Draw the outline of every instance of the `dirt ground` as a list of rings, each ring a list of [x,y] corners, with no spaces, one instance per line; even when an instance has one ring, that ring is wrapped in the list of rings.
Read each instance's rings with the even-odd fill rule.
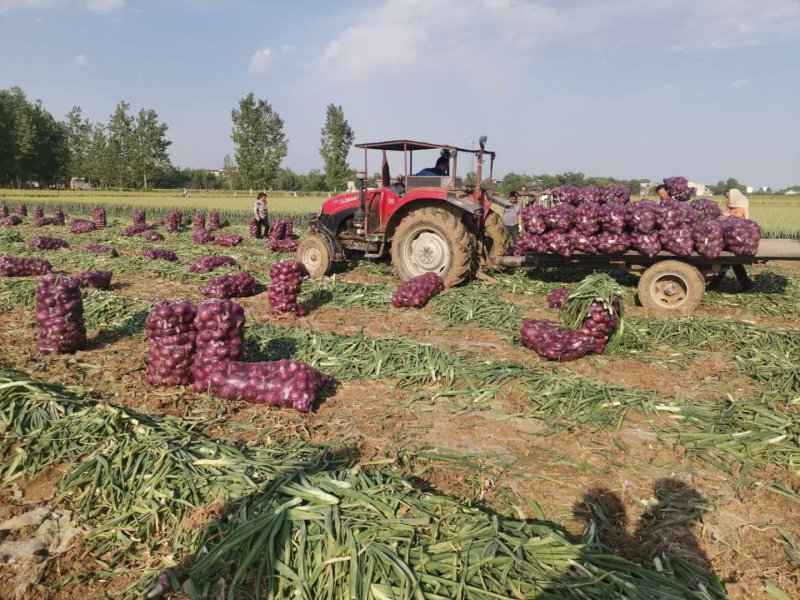
[[[120,404],[146,411],[176,415],[224,410],[227,419],[208,430],[209,435],[236,441],[253,441],[264,428],[312,440],[355,446],[363,463],[393,457],[412,481],[519,518],[545,517],[579,535],[590,515],[605,514],[599,538],[626,558],[647,563],[664,551],[681,555],[715,572],[725,583],[732,599],[767,597],[763,582],[774,578],[789,597],[800,597],[800,573],[780,544],[780,526],[800,533],[800,504],[760,487],[737,489],[729,474],[657,437],[655,424],[647,418],[630,414],[618,430],[597,430],[581,426],[561,427],[530,417],[526,401],[509,385],[485,410],[459,411],[445,398],[432,399],[436,389],[403,389],[390,381],[343,381],[312,415],[223,402],[185,390],[156,389],[145,383],[146,344],[142,336],[103,341],[95,331],[90,349],[69,356],[41,357],[36,353],[33,311],[9,309],[0,333],[0,363],[28,371],[45,380],[84,386]],[[306,318],[268,318],[266,294],[241,300],[249,320],[287,324],[343,334],[402,337],[433,344],[445,350],[536,365],[539,358],[512,342],[509,335],[475,325],[448,327],[429,309],[385,312],[320,306]],[[711,402],[728,394],[744,394],[754,385],[738,372],[727,355],[702,351],[688,361],[668,355],[648,357],[648,361],[616,357],[594,357],[569,365],[574,372],[669,397],[677,396]],[[99,598],[124,588],[135,574],[112,576],[77,540],[68,552],[50,563],[40,582],[28,590],[25,598]],[[198,297],[195,286],[124,273],[115,273],[115,293],[131,299]],[[16,494],[9,488],[0,497],[0,521],[53,500],[59,475],[56,470],[28,483]],[[795,491],[800,491],[800,477],[792,470],[769,469],[758,477],[762,481],[776,480]],[[512,296],[524,307],[526,314],[552,318],[543,296]],[[766,325],[800,328],[797,319],[779,319],[726,310],[724,314]],[[227,508],[220,504],[192,513],[190,526],[196,527]],[[0,570],[0,597],[12,597],[15,567]],[[386,275],[350,274],[348,279],[365,283],[391,281]],[[723,311],[704,305],[699,313],[718,317]]]

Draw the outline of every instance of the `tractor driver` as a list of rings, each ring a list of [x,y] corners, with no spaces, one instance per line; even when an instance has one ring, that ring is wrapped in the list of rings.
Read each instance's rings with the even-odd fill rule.
[[[432,168],[427,168],[416,173],[416,176],[445,176],[449,175],[449,161],[445,156],[440,156],[437,160],[435,166]]]

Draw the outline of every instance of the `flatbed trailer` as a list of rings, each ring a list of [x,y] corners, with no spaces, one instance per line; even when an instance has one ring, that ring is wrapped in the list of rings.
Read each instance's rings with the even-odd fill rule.
[[[688,314],[697,308],[701,302],[708,282],[715,276],[734,265],[761,264],[772,261],[800,261],[800,240],[788,239],[762,239],[759,243],[759,248],[756,256],[738,256],[725,250],[716,258],[709,258],[699,255],[683,256],[663,251],[650,258],[632,250],[623,254],[574,254],[569,257],[553,254],[528,253],[521,256],[504,256],[497,260],[496,264],[507,267],[570,267],[605,269],[621,268],[640,277],[637,291],[639,299],[643,306],[661,314]]]

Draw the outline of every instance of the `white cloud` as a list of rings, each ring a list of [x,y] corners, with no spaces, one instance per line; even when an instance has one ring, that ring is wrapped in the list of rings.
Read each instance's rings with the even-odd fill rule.
[[[331,39],[318,58],[321,74],[334,81],[347,82],[432,70],[438,73],[446,71],[468,77],[482,71],[496,80],[520,75],[518,67],[539,56],[598,55],[604,59],[618,54],[639,53],[643,50],[675,53],[723,48],[756,46],[800,37],[800,2],[793,0],[668,0],[446,0],[431,2],[419,0],[383,0],[374,10],[354,16],[353,24]],[[363,40],[374,40],[377,32],[385,32],[378,43],[372,43],[366,51]]]
[[[88,59],[85,54],[81,53],[73,59],[73,65],[80,69],[87,67],[89,63]]]
[[[283,54],[294,52],[296,49],[296,45],[291,45],[285,44],[281,46],[281,53],[285,53]]]
[[[751,85],[752,81],[743,77],[742,79],[737,79],[730,83],[730,87],[736,89]]]
[[[83,0],[83,4],[86,9],[95,12],[110,12],[121,8],[126,5],[126,0]]]
[[[266,72],[273,58],[273,50],[268,47],[256,51],[251,58],[248,68],[248,72],[251,74],[257,74]]]

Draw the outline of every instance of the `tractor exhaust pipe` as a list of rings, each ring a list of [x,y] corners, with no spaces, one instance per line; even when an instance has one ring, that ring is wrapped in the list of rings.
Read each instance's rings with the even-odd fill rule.
[[[359,195],[359,202],[358,207],[354,215],[353,223],[358,235],[364,234],[365,212],[366,172],[359,172],[355,175],[358,181]]]
[[[473,191],[475,203],[480,203],[482,194],[482,175],[484,159],[484,152],[487,139],[486,135],[479,137],[479,145],[480,149],[477,156],[476,175],[476,184],[474,192]]]

